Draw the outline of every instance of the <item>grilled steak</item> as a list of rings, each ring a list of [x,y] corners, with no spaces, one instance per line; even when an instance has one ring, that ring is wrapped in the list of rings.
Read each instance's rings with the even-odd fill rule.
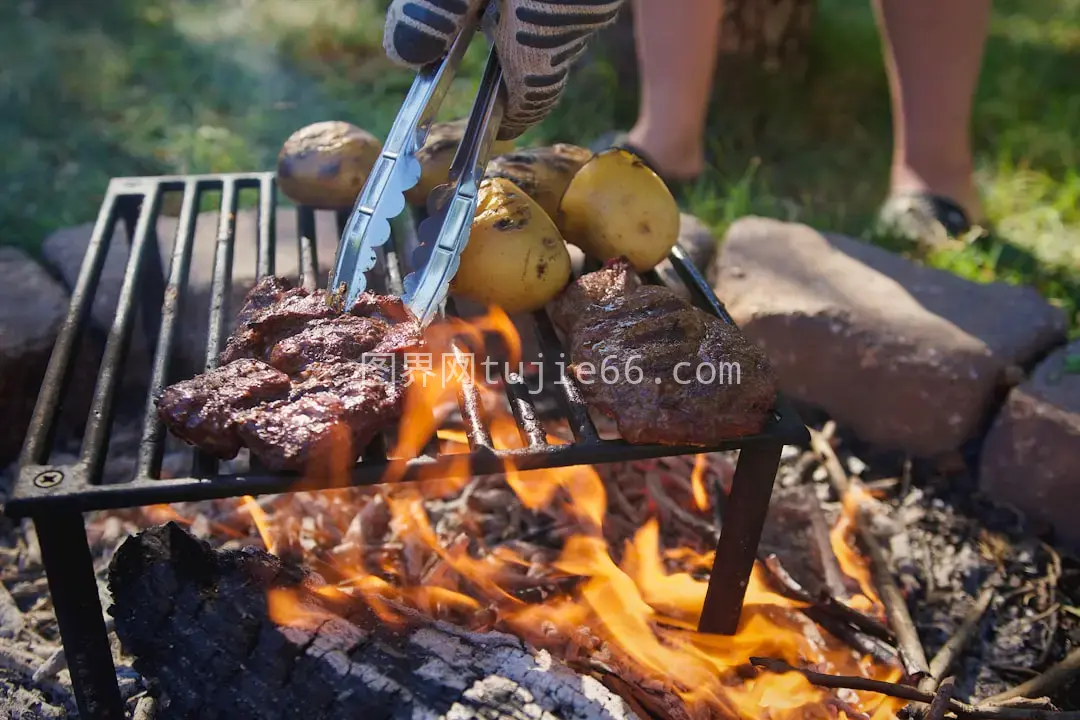
[[[303,328],[312,321],[340,315],[327,300],[324,292],[309,293],[302,288],[295,288],[284,278],[270,277],[262,280],[250,291],[238,316],[238,328],[227,341],[225,349],[219,356],[219,364],[226,364],[241,358],[268,359],[268,353],[279,340],[289,336]]]
[[[296,334],[282,339],[272,346],[268,358],[268,363],[282,371],[291,374],[298,372],[312,362],[343,360],[361,360],[364,355],[378,356],[395,355],[414,350],[423,344],[416,323],[403,323],[392,327],[379,320],[345,315],[334,318],[314,320]]]
[[[353,461],[381,429],[398,418],[404,402],[404,379],[398,371],[402,354],[423,348],[422,330],[397,298],[364,294],[348,315],[337,311],[324,291],[309,292],[281,278],[265,277],[249,292],[238,316],[238,326],[219,357],[219,367],[166,389],[158,399],[158,414],[173,434],[223,460],[235,457],[241,447],[248,447],[256,458],[270,469],[299,469],[330,453],[348,453]]]
[[[257,360],[241,359],[166,388],[158,401],[159,412],[163,420],[174,434],[214,455],[225,458],[235,457],[241,446],[236,426],[236,415],[267,401],[287,396],[291,385],[289,376]]]
[[[581,385],[584,396],[591,406],[613,418],[623,439],[633,443],[708,445],[760,431],[770,415],[776,395],[776,379],[764,352],[747,341],[737,328],[689,304],[667,288],[642,284],[629,262],[621,258],[608,261],[601,269],[575,280],[551,305],[553,321],[568,340],[571,361],[568,369]]]
[[[303,467],[314,457],[324,457],[335,451],[350,454],[352,461],[384,426],[398,417],[404,397],[403,385],[393,382],[389,370],[369,364],[347,361],[311,363],[301,375],[296,376],[288,400],[258,406],[239,417],[238,433],[242,441],[269,467]]]

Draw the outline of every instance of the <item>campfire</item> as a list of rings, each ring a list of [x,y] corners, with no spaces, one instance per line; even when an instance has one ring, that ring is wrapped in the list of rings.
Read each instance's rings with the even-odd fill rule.
[[[221,501],[192,518],[164,505],[146,510],[145,523],[176,522],[183,526],[216,518],[208,533],[218,541],[239,537],[257,538],[263,549],[288,563],[313,569],[320,577],[318,584],[265,588],[265,609],[273,625],[311,631],[366,607],[377,624],[406,632],[439,620],[474,633],[502,632],[518,637],[584,676],[596,677],[644,717],[685,718],[738,717],[892,717],[904,702],[871,693],[822,690],[797,673],[779,674],[755,671],[750,658],[766,657],[828,673],[895,682],[903,674],[900,667],[876,661],[818,628],[801,612],[807,605],[775,591],[764,566],[755,568],[748,587],[739,631],[733,638],[697,633],[713,560],[714,504],[731,480],[732,466],[725,454],[701,455],[600,467],[581,466],[519,471],[508,458],[503,474],[397,483],[392,471],[380,486]],[[426,366],[409,385],[405,415],[392,456],[414,456],[434,437],[444,453],[468,453],[468,437],[452,422],[465,372],[428,374]],[[520,340],[510,320],[496,310],[478,319],[453,321],[431,327],[429,344],[457,358],[507,356],[513,369],[520,364]],[[831,536],[845,571],[862,590],[846,601],[852,613],[881,614],[881,604],[869,583],[863,559],[850,548],[846,519]],[[511,449],[525,446],[509,409],[494,390],[478,382],[496,448]],[[552,426],[546,439],[553,444],[573,442],[568,427]],[[347,485],[348,467],[339,467],[339,485]]]
[[[807,456],[826,473],[842,509],[829,523],[810,490],[790,504],[803,512],[784,528],[821,561],[758,544],[783,445],[799,445],[807,432],[781,397],[767,432],[710,448],[625,443],[612,423],[588,408],[573,383],[559,384],[560,341],[543,311],[535,314],[535,337],[522,335],[522,322],[495,309],[450,313],[426,330],[426,356],[409,365],[402,418],[355,457],[346,440],[299,474],[268,470],[253,456],[226,463],[188,447],[177,463],[166,447],[178,445],[157,420],[154,399],[183,373],[170,366],[199,193],[215,186],[223,191],[206,359],[217,358],[227,331],[237,191],[251,187],[273,196],[273,175],[114,181],[87,256],[84,280],[48,370],[8,513],[33,518],[75,694],[86,717],[122,717],[113,664],[95,587],[92,549],[131,530],[108,563],[109,621],[142,681],[165,702],[165,717],[369,717],[469,718],[813,718],[883,720],[912,711],[938,717],[1033,717],[1046,709],[970,706],[952,698],[947,676],[991,602],[991,586],[939,653],[926,658],[904,597],[872,532],[877,504],[871,489],[851,477],[836,457],[831,428],[811,433]],[[120,216],[132,231],[132,256],[78,461],[60,464],[51,454],[58,409],[113,226]],[[143,414],[133,479],[104,483],[120,371],[134,322],[139,275],[154,292],[140,307],[157,348]],[[151,234],[163,191],[185,190],[170,279],[152,277],[157,245]],[[678,248],[669,260],[696,304],[725,319],[723,307]],[[303,287],[317,286],[311,209],[299,209],[299,246]],[[259,207],[258,276],[274,274],[272,201]],[[401,278],[392,249],[382,256],[390,293]],[[84,526],[82,512],[106,510]]]

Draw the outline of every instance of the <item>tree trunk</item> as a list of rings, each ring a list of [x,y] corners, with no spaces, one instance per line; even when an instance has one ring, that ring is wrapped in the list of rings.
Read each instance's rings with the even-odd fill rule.
[[[722,84],[738,80],[747,68],[770,72],[800,76],[807,70],[812,26],[817,0],[715,0],[724,4],[724,15],[720,29],[717,83]],[[612,62],[622,87],[634,87],[638,82],[633,13],[633,0],[628,0],[616,23],[602,32],[596,44]]]
[[[215,551],[172,522],[129,538],[116,552],[108,573],[117,633],[126,651],[136,657],[134,665],[162,700],[157,719],[198,717],[202,720],[354,718],[396,720],[435,718],[502,720],[633,720],[637,718],[624,701],[591,676],[580,675],[542,651],[534,651],[517,638],[501,633],[475,633],[410,614],[400,626],[382,623],[369,608],[334,608],[315,592],[322,580],[259,551]],[[287,593],[308,610],[303,619],[277,625],[268,612],[269,592]]]
[[[816,0],[723,0],[725,9],[720,36],[720,71],[724,70],[724,64],[730,60],[747,61],[768,72],[782,72],[800,75],[806,70]]]

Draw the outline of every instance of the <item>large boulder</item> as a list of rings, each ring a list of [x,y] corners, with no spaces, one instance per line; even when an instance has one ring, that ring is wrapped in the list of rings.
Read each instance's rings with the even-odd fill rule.
[[[0,247],[0,419],[0,468],[16,459],[20,451],[36,401],[39,388],[57,335],[68,309],[68,297],[63,287],[23,252],[13,247]]]
[[[933,456],[953,450],[977,433],[1017,369],[1064,340],[1067,317],[1032,289],[998,283],[980,284],[919,264],[869,244],[842,236],[819,233],[808,226],[759,218],[746,218],[731,225],[716,261],[716,291],[746,334],[766,350],[778,373],[784,393],[824,410],[864,440],[886,449],[904,450],[918,456]]]
[[[197,216],[187,290],[179,319],[176,347],[185,372],[197,371],[205,355],[219,213],[210,211]],[[107,332],[113,321],[129,256],[128,240],[119,222],[108,251],[92,309],[92,320],[100,332]],[[232,320],[245,294],[255,283],[257,255],[257,212],[251,208],[236,213],[236,239],[234,247],[232,292],[226,314]],[[45,240],[42,251],[45,260],[70,288],[74,286],[80,272],[93,228],[92,223],[56,231]],[[275,273],[295,280],[299,278],[298,227],[296,210],[279,207],[275,218],[277,238],[275,257]],[[339,236],[334,212],[316,212],[316,247],[321,283],[325,281],[333,263]],[[126,367],[129,381],[145,382],[148,377],[153,349],[148,345],[140,315],[134,324],[131,355]],[[162,215],[157,224],[156,233],[164,276],[167,282],[178,218]]]
[[[687,213],[681,213],[679,233],[677,243],[683,249],[700,272],[708,276],[712,271],[712,264],[719,243],[717,237],[705,223],[695,216]],[[568,245],[573,274],[583,273],[586,257],[578,246]],[[674,279],[676,286],[681,286],[682,282],[669,260],[665,259],[657,265],[656,270],[660,276]]]
[[[1029,379],[1012,389],[984,441],[980,462],[980,486],[991,499],[1014,506],[1035,522],[1050,526],[1063,543],[1080,549],[1080,374],[1076,365],[1080,362],[1080,340],[1054,351],[1034,370]]]

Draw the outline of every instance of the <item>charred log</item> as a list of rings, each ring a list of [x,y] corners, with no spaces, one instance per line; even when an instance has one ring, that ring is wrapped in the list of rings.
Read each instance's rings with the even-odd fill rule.
[[[502,633],[474,633],[407,613],[401,624],[388,625],[360,602],[345,611],[318,596],[321,579],[262,551],[215,551],[172,522],[127,539],[112,560],[109,577],[117,635],[155,694],[162,700],[157,717],[215,719],[356,718],[393,720],[423,718],[534,720],[554,717],[581,720],[631,720],[637,717],[624,701],[591,676],[580,675],[542,651],[533,650],[518,639]],[[267,598],[271,591],[289,591],[309,610],[308,620],[279,625],[272,618]]]

